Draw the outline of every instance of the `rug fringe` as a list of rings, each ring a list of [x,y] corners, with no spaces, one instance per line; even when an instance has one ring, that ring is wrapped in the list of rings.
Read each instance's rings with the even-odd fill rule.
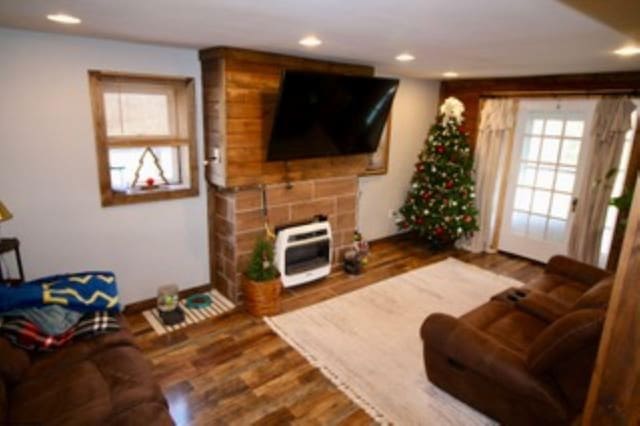
[[[268,317],[263,317],[266,324],[286,342],[295,349],[312,365],[317,368],[340,390],[344,393],[356,404],[360,407],[379,424],[384,425],[391,425],[391,423],[381,411],[365,398],[361,396],[359,392],[343,381],[340,378],[332,369],[323,364],[296,342],[294,338],[287,333]]]

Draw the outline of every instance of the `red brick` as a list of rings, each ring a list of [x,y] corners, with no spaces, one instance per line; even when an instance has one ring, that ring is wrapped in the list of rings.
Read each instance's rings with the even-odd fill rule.
[[[357,192],[357,177],[348,177],[346,178],[339,178],[315,181],[315,198],[332,197],[343,195],[351,195]]]
[[[264,236],[264,230],[262,229],[239,233],[236,237],[236,243],[235,248],[238,255],[251,252],[253,250],[256,240],[260,237]]]
[[[217,216],[214,222],[214,232],[220,237],[225,237],[232,236],[234,228],[232,223],[229,221],[224,219],[219,216]]]
[[[264,227],[265,220],[263,215],[263,211],[261,210],[249,210],[237,213],[235,217],[236,225],[237,232],[243,232],[251,230],[260,229]]]
[[[294,221],[310,219],[317,214],[334,215],[336,210],[336,206],[335,199],[329,198],[323,198],[325,199],[311,201],[306,203],[292,204],[291,207],[291,220]]]
[[[356,195],[348,195],[346,196],[341,196],[337,198],[337,209],[338,213],[344,213],[356,210]]]
[[[236,272],[236,267],[235,262],[233,262],[229,260],[225,260],[225,267],[224,265],[225,276],[229,279],[234,280],[237,270]]]
[[[291,220],[290,213],[290,209],[289,205],[279,205],[281,206],[272,207],[270,206],[268,210],[268,217],[270,226],[273,227],[280,225],[289,223]]]
[[[239,255],[237,258],[237,270],[243,272],[247,270],[251,257],[251,253],[246,253]]]
[[[271,185],[267,187],[267,202],[269,206],[306,201],[313,199],[313,181],[306,181],[304,182],[295,182],[291,188],[287,188],[286,184]]]
[[[214,203],[215,207],[214,209],[216,214],[224,218],[230,218],[232,215],[232,204],[228,198],[220,195],[221,194],[216,194]]]
[[[339,214],[337,218],[337,222],[338,230],[352,230],[355,228],[356,224],[355,212],[350,212],[348,213]]]
[[[248,210],[255,209],[262,209],[262,194],[260,190],[251,189],[247,190],[240,191],[235,194],[235,207],[236,211]]]

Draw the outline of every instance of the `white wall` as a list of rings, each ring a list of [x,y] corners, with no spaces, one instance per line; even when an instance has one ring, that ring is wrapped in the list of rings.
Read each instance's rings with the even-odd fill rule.
[[[358,229],[366,239],[376,239],[395,234],[398,230],[390,213],[400,208],[405,200],[418,154],[422,148],[430,127],[434,122],[437,113],[439,90],[439,82],[415,79],[402,78],[392,108],[392,128],[388,174],[360,178],[360,195],[358,209]]]
[[[202,152],[200,69],[197,51],[5,29],[0,28],[0,53],[3,61],[0,67],[0,198],[14,213],[14,219],[1,225],[3,237],[14,236],[20,239],[27,278],[62,272],[95,269],[113,270],[117,275],[122,301],[127,303],[155,296],[157,286],[174,282],[182,288],[208,283],[208,259],[205,187],[202,181],[200,197],[125,206],[102,208],[100,204],[93,129],[87,74],[88,69],[188,76],[196,78],[198,146]]]

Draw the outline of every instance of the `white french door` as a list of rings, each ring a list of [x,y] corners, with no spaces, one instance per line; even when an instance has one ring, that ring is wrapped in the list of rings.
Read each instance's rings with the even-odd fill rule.
[[[589,100],[520,100],[518,118],[510,167],[499,243],[499,249],[544,262],[556,254],[566,254],[570,229],[573,216],[573,208],[582,178],[586,172],[583,165],[587,163],[585,146],[595,103]]]

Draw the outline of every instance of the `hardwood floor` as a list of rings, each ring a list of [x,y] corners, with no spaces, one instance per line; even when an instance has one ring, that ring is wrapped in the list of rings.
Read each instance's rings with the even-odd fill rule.
[[[142,349],[154,367],[154,374],[161,385],[170,405],[172,414],[177,424],[211,425],[216,424],[246,425],[251,424],[308,424],[357,425],[373,423],[366,413],[341,392],[315,368],[274,333],[264,322],[237,309],[224,315],[164,336],[157,336],[140,313],[128,315],[128,319]],[[510,255],[500,254],[476,254],[455,250],[437,253],[430,252],[419,242],[409,237],[395,237],[372,244],[370,260],[365,273],[359,276],[349,276],[339,271],[319,283],[287,290],[283,302],[283,310],[289,311],[340,295],[419,267],[436,262],[451,256],[489,270],[526,282],[543,272],[542,265]]]

